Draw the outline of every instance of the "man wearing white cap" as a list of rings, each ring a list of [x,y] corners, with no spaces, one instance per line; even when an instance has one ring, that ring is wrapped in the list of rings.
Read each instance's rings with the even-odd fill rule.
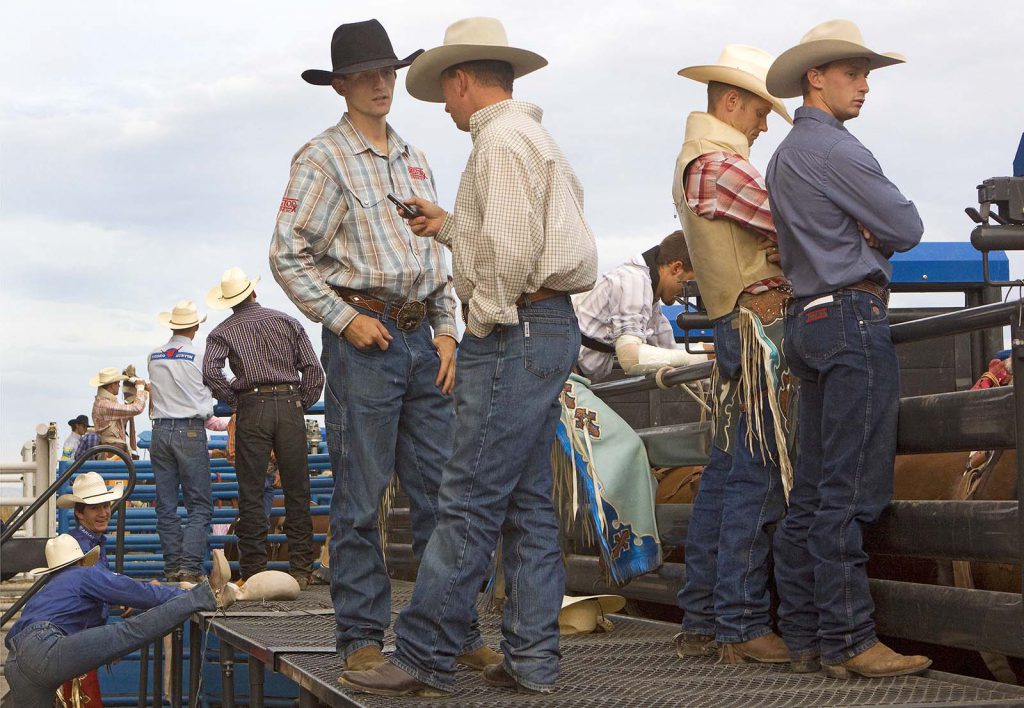
[[[231,308],[234,312],[209,333],[203,365],[203,380],[217,398],[236,409],[236,470],[239,487],[239,518],[236,529],[239,540],[239,562],[242,581],[265,569],[268,561],[266,542],[268,527],[263,505],[263,489],[272,450],[279,466],[286,513],[284,529],[289,545],[289,571],[304,589],[309,582],[313,561],[309,474],[304,411],[319,400],[324,381],[323,372],[302,323],[287,314],[257,304],[255,288],[260,278],[250,279],[241,268],[233,267],[224,272],[220,284],[210,290],[205,301],[211,309]],[[235,377],[229,381],[223,372],[226,359]]]
[[[389,662],[369,671],[343,673],[342,684],[379,695],[439,695],[453,689],[456,660],[472,623],[474,604],[500,535],[508,598],[504,609],[502,663],[485,668],[482,677],[489,684],[538,692],[550,692],[559,672],[558,615],[565,582],[551,493],[550,448],[560,410],[558,396],[576,358],[581,336],[568,294],[592,287],[596,277],[596,244],[582,213],[583,189],[557,144],[540,123],[541,111],[536,105],[512,99],[512,81],[548,63],[534,52],[509,46],[503,25],[493,18],[472,18],[453,23],[446,32],[443,46],[427,51],[412,63],[405,86],[415,98],[444,104],[458,128],[471,133],[473,146],[451,215],[425,199],[411,198],[423,215],[409,221],[414,232],[451,247],[455,288],[465,307],[467,330],[459,348],[454,449],[442,477],[437,524],[422,558],[412,601],[395,622],[396,650]]]
[[[126,423],[145,410],[148,402],[147,384],[144,380],[130,377],[111,367],[103,369],[90,379],[90,385],[97,388],[97,393],[93,403],[92,414],[95,429],[101,444],[117,447],[128,453],[129,448],[126,430]],[[135,385],[137,391],[135,400],[129,404],[118,400],[122,381],[129,381]]]
[[[780,395],[786,367],[780,356],[784,303],[790,290],[777,261],[776,235],[763,178],[749,159],[750,146],[767,127],[768,114],[773,111],[790,122],[785,105],[766,90],[764,78],[773,56],[753,46],[727,45],[716,64],[686,67],[678,74],[707,85],[708,110],[689,114],[673,181],[673,196],[691,253],[695,275],[707,313],[713,322],[716,358],[715,433],[711,459],[703,472],[686,543],[686,582],[677,599],[685,614],[676,645],[680,657],[714,653],[716,639],[723,663],[788,661],[785,643],[772,631],[767,562],[770,547],[769,526],[779,521],[785,510],[783,485],[790,472],[786,443],[786,422]]]
[[[196,351],[193,342],[200,324],[206,320],[206,315],[200,317],[194,302],[182,299],[170,312],[159,313],[159,322],[173,332],[170,340],[149,354],[148,365],[152,397],[151,416],[153,421],[150,453],[156,489],[157,528],[164,561],[164,576],[169,581],[199,582],[202,578],[208,526],[213,512],[209,456],[204,422],[213,415],[214,399],[202,381],[202,353]],[[182,494],[187,516],[183,523],[177,516],[179,487]]]
[[[899,367],[890,333],[887,306],[892,252],[909,250],[920,241],[924,229],[916,207],[885,176],[871,152],[844,128],[844,122],[859,116],[866,99],[870,70],[903,62],[901,54],[879,54],[866,47],[858,27],[845,19],[820,23],[774,61],[767,75],[767,88],[780,97],[804,97],[793,128],[772,157],[767,174],[784,270],[795,291],[787,310],[785,352],[800,388],[799,446],[789,510],[775,537],[776,576],[781,600],[779,626],[795,665],[812,671],[819,659],[827,676],[890,676],[919,672],[931,664],[925,656],[902,656],[877,641],[861,533],[864,525],[875,521],[892,497],[899,392]]]

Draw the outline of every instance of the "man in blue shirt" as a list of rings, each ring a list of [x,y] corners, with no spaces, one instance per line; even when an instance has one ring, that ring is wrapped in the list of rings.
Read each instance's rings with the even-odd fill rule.
[[[107,538],[105,534],[112,514],[112,504],[121,498],[124,488],[118,484],[109,490],[102,477],[96,472],[87,472],[76,477],[72,486],[72,493],[59,496],[56,503],[59,508],[73,508],[77,526],[68,533],[78,541],[83,553],[88,553],[94,546],[99,548],[98,564],[105,569],[108,565],[105,545]]]
[[[206,539],[213,510],[210,461],[204,424],[213,414],[214,397],[203,382],[201,353],[196,351],[192,342],[205,315],[200,318],[194,301],[182,300],[169,312],[160,312],[159,321],[173,333],[165,344],[149,353],[148,374],[151,379],[153,432],[150,452],[156,489],[157,526],[164,562],[164,576],[169,581],[199,582],[204,578],[203,563],[206,552]],[[187,516],[183,523],[177,514],[180,487]]]
[[[98,547],[84,555],[74,537],[64,534],[46,542],[47,568],[34,571],[36,575],[55,574],[49,582],[27,602],[20,618],[6,635],[5,644],[10,651],[5,666],[5,675],[11,687],[3,702],[3,708],[51,708],[54,703],[54,693],[62,683],[159,639],[194,613],[228,607],[234,601],[233,586],[227,586],[215,592],[206,581],[190,591],[140,582],[96,566]],[[116,624],[105,625],[105,616],[110,604],[119,604],[148,611]]]
[[[821,670],[835,678],[892,676],[920,672],[932,663],[924,656],[902,656],[878,641],[873,620],[862,535],[863,526],[876,520],[892,496],[900,372],[889,329],[887,306],[892,252],[909,250],[920,241],[924,228],[915,206],[886,178],[872,153],[844,128],[844,122],[859,116],[869,89],[867,79],[870,70],[903,62],[902,55],[876,53],[865,46],[858,27],[847,20],[834,20],[817,26],[775,60],[767,75],[767,90],[781,98],[804,96],[791,133],[782,141],[767,169],[767,184],[778,234],[782,268],[795,290],[786,315],[785,355],[799,383],[799,449],[787,515],[774,536],[776,573],[781,602],[779,624],[795,672]]]

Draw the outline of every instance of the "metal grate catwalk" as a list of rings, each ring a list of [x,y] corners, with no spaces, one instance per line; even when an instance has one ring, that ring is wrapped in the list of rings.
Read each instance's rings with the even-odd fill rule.
[[[555,694],[550,697],[519,694],[485,686],[474,671],[459,671],[456,694],[442,699],[409,699],[379,698],[344,691],[337,682],[343,666],[334,651],[334,621],[321,610],[310,615],[311,608],[292,607],[297,603],[273,603],[296,611],[276,616],[238,616],[235,611],[212,620],[212,629],[219,637],[292,679],[314,696],[330,706],[392,706],[396,701],[418,706],[479,706],[489,708],[530,705],[542,702],[560,706],[767,706],[870,706],[893,705],[936,706],[949,705],[1024,706],[1024,689],[937,672],[923,676],[873,680],[837,681],[818,674],[794,675],[784,666],[720,665],[713,659],[677,659],[671,642],[677,627],[666,623],[617,617],[613,633],[562,637],[562,671]],[[500,638],[500,616],[481,614],[481,629],[490,646],[497,648]],[[412,584],[394,581],[392,599],[395,613],[409,601]],[[307,595],[329,597],[319,587],[296,601],[306,604],[318,602]],[[393,648],[393,636],[389,630],[385,652]]]

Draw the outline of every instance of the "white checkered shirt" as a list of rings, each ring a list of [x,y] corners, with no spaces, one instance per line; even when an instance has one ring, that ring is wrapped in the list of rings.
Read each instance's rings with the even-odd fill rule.
[[[517,298],[543,288],[572,293],[589,289],[596,279],[597,259],[595,239],[583,216],[583,188],[557,144],[540,123],[542,110],[533,104],[508,99],[475,112],[469,120],[474,147],[462,176],[454,208],[435,239],[452,248],[455,286],[459,298],[469,305],[468,331],[479,338],[488,335],[495,324],[518,324]]]
[[[333,285],[356,290],[385,301],[426,300],[428,318],[435,333],[456,337],[455,304],[442,248],[433,241],[415,236],[385,196],[391,191],[402,199],[414,195],[435,203],[435,183],[424,153],[406,142],[388,125],[388,154],[382,154],[355,129],[346,113],[338,123],[311,140],[293,158],[290,178],[279,212],[270,250],[270,266],[278,283],[303,314],[339,335],[358,313],[328,286]]]

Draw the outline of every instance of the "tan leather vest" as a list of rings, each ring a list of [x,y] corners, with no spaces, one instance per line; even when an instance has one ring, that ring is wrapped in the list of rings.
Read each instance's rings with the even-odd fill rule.
[[[711,220],[698,216],[687,204],[683,179],[687,165],[702,154],[720,151],[734,153],[749,159],[749,147],[746,137],[735,129],[707,113],[694,111],[687,119],[684,142],[677,160],[673,186],[673,197],[689,249],[701,297],[711,319],[718,319],[734,310],[739,296],[745,287],[760,280],[783,275],[780,266],[767,262],[767,252],[757,247],[760,236],[757,232],[744,228],[730,219]]]

